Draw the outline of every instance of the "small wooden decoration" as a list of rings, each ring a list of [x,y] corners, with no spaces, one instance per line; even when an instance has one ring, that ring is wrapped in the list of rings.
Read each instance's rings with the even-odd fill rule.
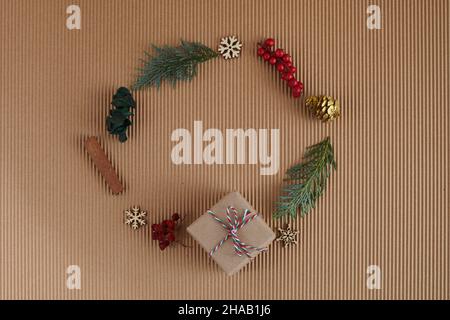
[[[221,39],[221,41],[218,50],[224,59],[229,59],[238,58],[242,47],[242,45],[239,41],[235,36],[229,36]]]
[[[292,230],[290,224],[288,224],[286,229],[283,229],[279,228],[278,230],[280,234],[276,241],[283,241],[285,247],[286,247],[292,244],[297,244],[297,234],[300,232]]]
[[[89,155],[111,189],[114,194],[118,194],[123,192],[124,188],[119,179],[119,178],[112,165],[98,141],[96,137],[89,137],[85,142],[85,147]]]
[[[131,226],[132,230],[136,230],[141,227],[146,225],[146,222],[147,212],[142,210],[138,207],[137,206],[133,206],[130,210],[125,210],[125,224]]]

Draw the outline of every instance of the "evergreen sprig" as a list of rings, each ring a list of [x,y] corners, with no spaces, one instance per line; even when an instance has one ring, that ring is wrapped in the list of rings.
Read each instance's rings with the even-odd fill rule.
[[[197,73],[197,67],[199,63],[202,63],[218,56],[218,53],[203,44],[196,42],[191,42],[181,41],[180,46],[167,46],[159,47],[153,46],[155,53],[153,56],[147,52],[144,53],[149,57],[147,61],[143,60],[143,67],[139,69],[140,73],[133,87],[136,90],[151,86],[160,87],[162,81],[167,81],[174,85],[180,80],[191,80]]]
[[[287,172],[287,178],[284,180],[292,182],[283,189],[284,193],[280,198],[274,216],[276,219],[289,214],[294,219],[297,215],[298,208],[300,208],[302,217],[315,207],[315,202],[323,193],[326,187],[326,183],[332,169],[336,169],[336,163],[334,157],[334,152],[329,137],[321,142],[312,146],[308,147],[303,157],[303,162],[290,168]]]
[[[135,115],[131,112],[131,108],[135,108],[136,104],[129,89],[124,87],[120,87],[113,96],[112,104],[114,108],[110,110],[109,115],[106,119],[106,124],[108,132],[113,135],[118,135],[120,142],[124,142],[127,140],[127,136],[126,132],[128,127],[133,123],[129,118],[130,116]]]

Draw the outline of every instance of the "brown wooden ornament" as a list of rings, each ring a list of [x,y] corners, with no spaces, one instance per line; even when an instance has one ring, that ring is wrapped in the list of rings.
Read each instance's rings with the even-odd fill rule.
[[[98,141],[96,137],[89,137],[85,142],[85,147],[88,153],[92,159],[95,165],[98,169],[104,178],[113,193],[116,194],[122,193],[124,189],[122,184],[119,179],[119,178],[112,165]]]

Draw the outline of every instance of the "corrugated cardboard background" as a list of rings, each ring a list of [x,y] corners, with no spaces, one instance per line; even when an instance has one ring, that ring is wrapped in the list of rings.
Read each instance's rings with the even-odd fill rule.
[[[282,1],[127,1],[111,0],[48,1],[0,0],[0,109],[0,298],[90,298],[219,299],[406,298],[449,298],[449,179],[449,21],[449,1],[360,1],[356,0]],[[300,160],[306,147],[330,135],[335,148],[338,170],[332,175],[327,192],[310,215],[290,222],[300,231],[300,245],[284,250],[278,242],[235,277],[227,278],[186,233],[181,239],[193,248],[174,247],[162,253],[150,239],[149,227],[134,232],[123,224],[123,210],[136,203],[149,211],[151,224],[176,211],[187,214],[186,226],[229,191],[238,190],[261,212],[274,230],[289,220],[274,221],[270,218],[286,169]],[[236,34],[245,45],[240,59],[231,61],[215,60],[201,66],[198,78],[175,88],[137,92],[138,109],[128,143],[120,144],[105,132],[104,123],[112,94],[119,85],[131,85],[144,52],[152,44],[175,44],[179,39],[196,40],[215,48],[222,36]],[[177,128],[192,129],[194,120],[202,120],[205,128],[281,128],[281,168],[277,176],[259,176],[259,166],[174,166],[170,159],[170,133]],[[344,112],[338,121],[327,126],[311,118],[299,101],[293,101],[273,70],[255,57],[255,42],[271,35],[293,56],[308,94],[326,93],[340,98]],[[82,140],[89,135],[98,136],[126,185],[126,194],[112,196],[83,149]],[[366,28],[366,10],[369,4],[381,5],[383,30],[371,31]],[[66,290],[66,267],[72,264],[82,267],[82,290]],[[81,6],[82,30],[66,30],[66,7],[74,3]],[[366,268],[373,264],[382,268],[382,290],[367,290]]]

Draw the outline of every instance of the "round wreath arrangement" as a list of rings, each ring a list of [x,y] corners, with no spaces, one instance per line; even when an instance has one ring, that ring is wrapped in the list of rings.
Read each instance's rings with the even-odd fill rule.
[[[145,52],[148,59],[144,60],[138,76],[130,90],[124,87],[119,88],[112,98],[112,108],[106,120],[106,126],[109,133],[118,136],[120,142],[127,141],[127,128],[133,123],[130,119],[133,115],[132,110],[137,107],[131,91],[152,87],[159,88],[163,82],[168,82],[174,86],[180,81],[191,81],[197,74],[199,64],[221,56],[226,60],[239,58],[242,47],[242,43],[234,36],[222,37],[217,51],[197,42],[182,41],[178,46],[153,46],[154,54]],[[287,184],[284,188],[273,217],[278,218],[287,215],[296,218],[299,210],[302,216],[306,215],[315,205],[316,200],[323,194],[331,170],[336,168],[333,149],[329,137],[322,141],[307,148],[302,162],[290,168],[287,172]],[[291,56],[282,48],[275,48],[275,40],[270,37],[261,42],[257,43],[256,55],[276,69],[282,79],[290,89],[291,94],[294,99],[300,99],[304,91],[304,85],[297,75],[298,69],[294,64]],[[316,117],[324,122],[330,122],[340,116],[340,106],[339,101],[328,95],[318,95],[305,98],[305,105]],[[179,225],[181,221],[179,214],[173,214],[171,218],[152,225],[152,239],[159,242],[159,246],[162,251],[175,241],[175,227]],[[117,177],[113,177],[114,171],[105,159],[96,159],[96,155],[101,154],[101,149],[98,144],[90,153],[106,180],[110,180],[117,184]],[[146,215],[135,208],[126,211],[126,223],[136,229],[146,224]],[[289,225],[287,230],[279,229],[281,233],[278,239],[286,244],[296,243],[295,237],[298,231],[292,231]],[[123,190],[119,186],[116,190]]]

